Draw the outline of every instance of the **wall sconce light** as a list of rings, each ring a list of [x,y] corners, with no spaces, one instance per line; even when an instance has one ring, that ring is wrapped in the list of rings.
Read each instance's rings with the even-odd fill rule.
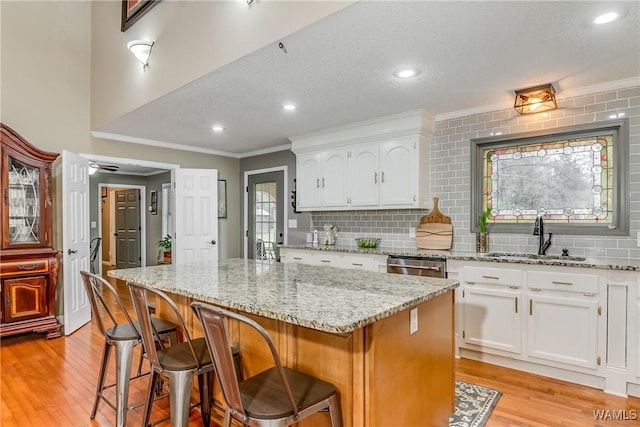
[[[553,110],[558,108],[553,86],[551,83],[515,91],[515,96],[514,109],[520,114],[530,114]]]
[[[154,45],[154,41],[138,40],[134,40],[127,43],[127,47],[134,55],[143,65],[143,70],[147,69],[149,65],[149,61],[152,49]]]

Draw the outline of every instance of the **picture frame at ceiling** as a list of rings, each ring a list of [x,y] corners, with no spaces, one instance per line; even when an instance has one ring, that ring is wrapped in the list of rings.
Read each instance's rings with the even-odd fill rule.
[[[227,218],[227,208],[226,185],[226,180],[218,180],[218,197],[217,201],[218,209],[218,218]]]
[[[121,31],[124,32],[129,28],[139,19],[158,3],[161,1],[159,0],[122,0],[122,8]]]

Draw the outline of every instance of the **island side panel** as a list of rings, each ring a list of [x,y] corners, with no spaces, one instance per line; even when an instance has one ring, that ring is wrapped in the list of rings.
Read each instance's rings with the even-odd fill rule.
[[[364,415],[363,386],[364,382],[363,343],[363,328],[344,334],[332,334],[292,325],[288,325],[291,333],[287,334],[290,366],[334,384],[339,391],[341,413],[344,427],[356,427],[364,425]],[[300,422],[299,427],[330,427],[331,423],[328,413],[320,413]]]
[[[444,427],[449,425],[448,418],[454,410],[455,388],[454,363],[454,293],[451,291],[418,305],[418,331],[410,335],[410,308],[366,327],[365,333],[368,344],[367,367],[367,388],[369,404],[367,426],[423,426]]]

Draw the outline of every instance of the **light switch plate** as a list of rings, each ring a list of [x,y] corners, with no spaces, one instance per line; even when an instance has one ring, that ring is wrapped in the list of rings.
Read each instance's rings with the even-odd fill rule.
[[[91,221],[90,223],[90,227],[93,229],[97,228],[97,224],[96,221]]]
[[[288,222],[288,228],[297,228],[297,219],[289,219]]]

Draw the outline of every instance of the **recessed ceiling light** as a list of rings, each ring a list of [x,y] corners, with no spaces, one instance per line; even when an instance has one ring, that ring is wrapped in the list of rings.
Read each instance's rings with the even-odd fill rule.
[[[296,109],[296,105],[292,104],[288,103],[290,104],[284,104],[282,108],[287,111],[292,111]]]
[[[394,76],[398,78],[410,78],[415,76],[419,74],[418,70],[412,69],[403,69],[393,73]]]
[[[225,129],[222,126],[218,125],[214,125],[212,128],[213,131],[216,132],[221,132]]]
[[[607,12],[609,13],[602,14],[595,18],[593,22],[596,24],[605,24],[610,22],[614,20],[618,17],[618,14],[614,12]]]

